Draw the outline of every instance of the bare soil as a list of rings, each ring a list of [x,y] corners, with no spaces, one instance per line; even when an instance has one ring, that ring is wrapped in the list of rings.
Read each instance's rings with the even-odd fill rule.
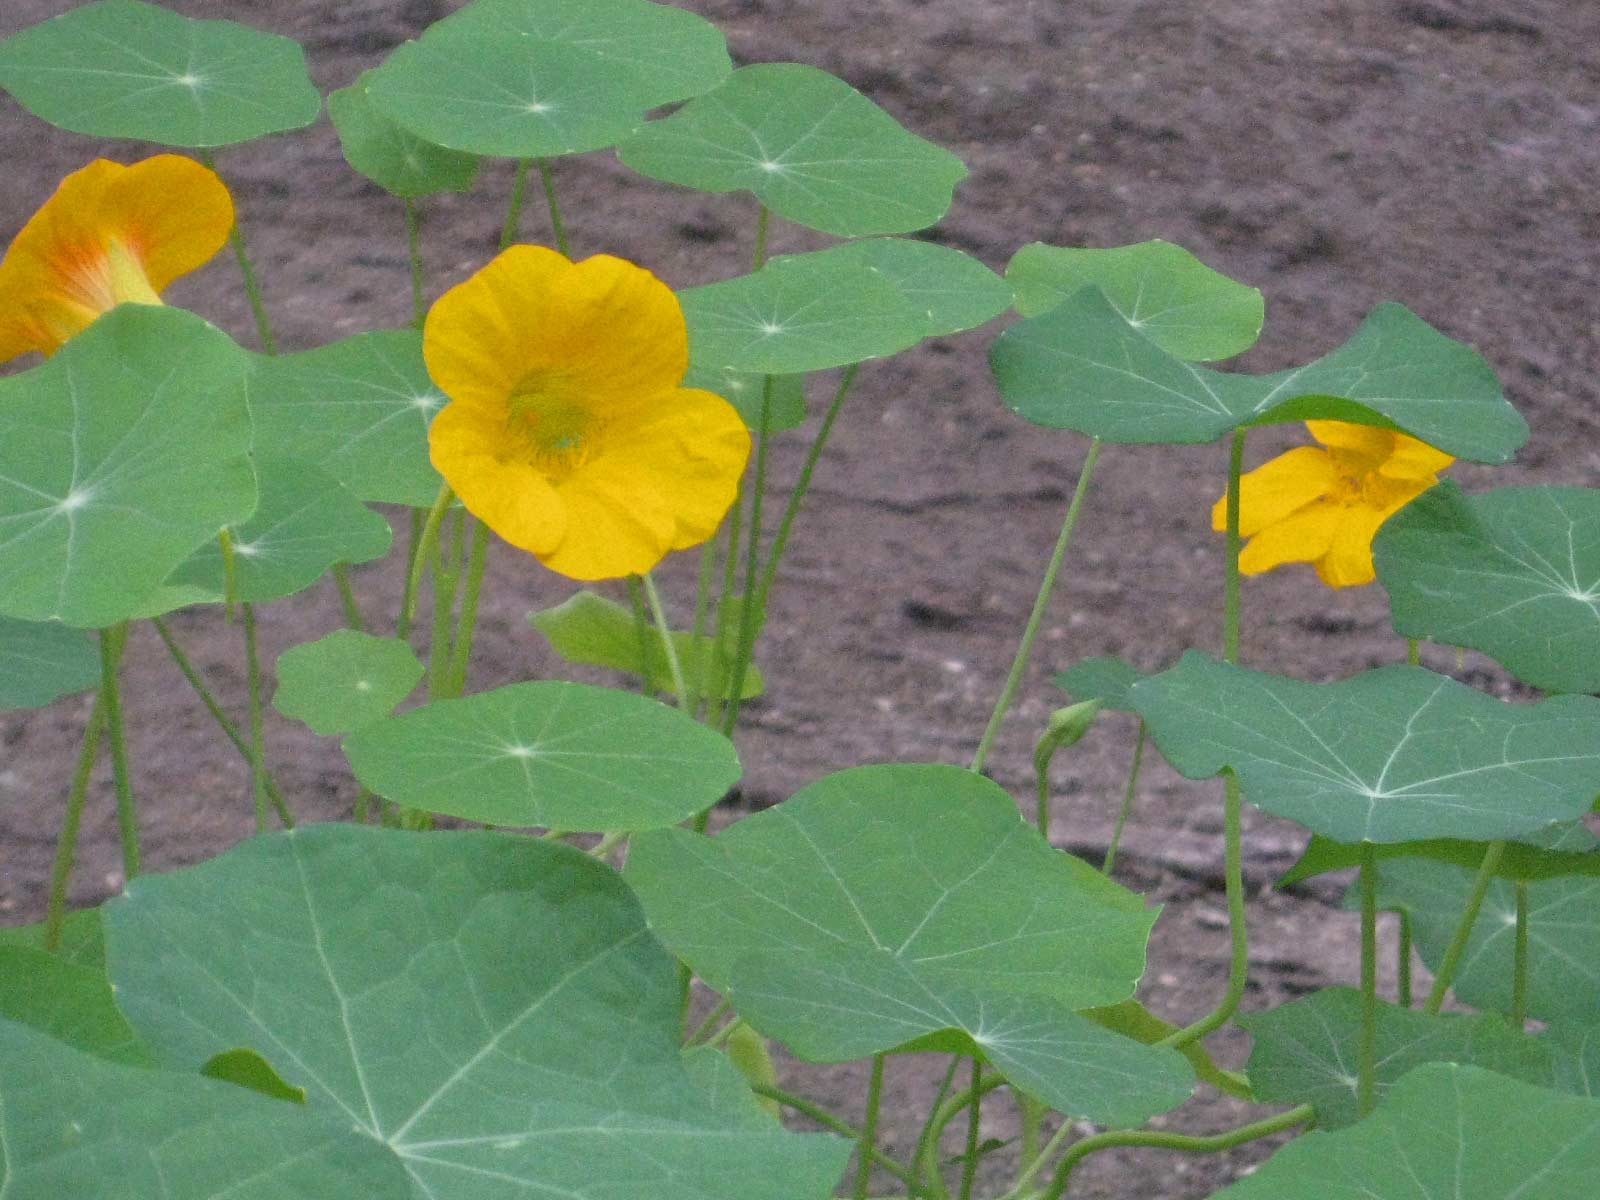
[[[1485,354],[1535,431],[1514,466],[1453,472],[1469,488],[1528,482],[1594,483],[1600,454],[1600,6],[1569,0],[1490,5],[1463,0],[1218,0],[679,0],[724,27],[738,61],[807,61],[846,77],[914,130],[958,152],[972,169],[937,237],[999,268],[1027,240],[1100,247],[1164,237],[1267,292],[1267,332],[1237,366],[1257,372],[1300,363],[1341,343],[1376,302],[1396,299]],[[994,326],[864,368],[796,533],[760,657],[772,684],[740,729],[746,808],[772,804],[830,770],[877,761],[967,761],[999,688],[1086,447],[1080,437],[1031,428],[1002,407],[984,363]],[[1207,519],[1226,472],[1223,447],[1107,449],[1024,693],[991,760],[994,776],[1026,802],[1031,744],[1059,696],[1048,675],[1086,655],[1119,654],[1148,669],[1219,642],[1222,548]],[[345,167],[326,118],[313,129],[222,153],[219,166],[233,187],[282,343],[295,350],[410,318],[400,208]],[[1117,875],[1163,905],[1143,995],[1163,1015],[1189,1020],[1221,995],[1226,963],[1218,788],[1189,784],[1158,763],[1147,769]],[[252,832],[248,777],[148,631],[136,631],[126,658],[132,743],[149,867],[165,870],[212,855]],[[558,164],[575,249],[631,256],[679,287],[741,273],[751,253],[755,209],[749,197],[702,197],[637,179],[604,152]],[[1247,814],[1253,1010],[1356,975],[1355,926],[1334,907],[1336,882],[1282,896],[1267,887],[1304,841],[1295,827]],[[60,812],[88,701],[0,717],[0,921],[39,919]],[[1294,568],[1247,583],[1244,652],[1247,664],[1321,680],[1403,655],[1378,588],[1330,591]],[[299,38],[324,91],[342,85],[455,5],[432,0],[175,0],[190,15],[232,18]],[[569,585],[504,547],[494,555],[473,688],[562,672],[523,617],[568,595]],[[58,134],[1,101],[0,233],[8,239],[65,174],[98,153],[131,161],[147,149]],[[1055,842],[1093,860],[1103,854],[1131,748],[1131,720],[1111,718],[1057,767]],[[1182,1199],[1206,1196],[1268,1153],[1261,1144],[1221,1158],[1181,1160],[1154,1152],[1099,1154],[1078,1172],[1073,1196]],[[493,254],[510,175],[500,163],[471,195],[428,202],[423,236],[431,294],[458,281]],[[267,731],[273,770],[305,818],[348,816],[355,792],[336,744],[275,718]],[[179,616],[174,627],[236,717],[243,715],[242,632],[209,610]],[[99,902],[122,884],[108,779],[98,779],[72,895],[77,904]],[[339,626],[338,602],[329,584],[264,613],[266,657]],[[889,1149],[906,1154],[942,1062],[897,1060],[889,1070]],[[255,344],[233,265],[221,259],[170,295]],[[785,1083],[850,1113],[860,1111],[861,1070],[787,1064]],[[1169,1126],[1206,1131],[1238,1123],[1244,1108],[1204,1090]],[[356,571],[370,617],[392,621],[398,574],[390,564]],[[73,6],[63,0],[9,0],[0,10],[0,36]],[[770,501],[779,504],[803,457],[808,430],[779,439]],[[665,568],[668,595],[686,607],[693,562]],[[775,252],[817,246],[816,236],[775,222]],[[1500,691],[1508,686],[1489,664],[1469,655],[1463,677]],[[1252,439],[1252,463],[1292,441],[1291,429]],[[1247,1041],[1236,1032],[1215,1039],[1225,1061],[1242,1063]],[[1010,1108],[992,1103],[984,1135],[1009,1136]],[[528,213],[524,238],[548,237],[541,213]],[[1452,652],[1433,650],[1428,664],[1455,670]],[[1009,1152],[985,1160],[999,1184]]]

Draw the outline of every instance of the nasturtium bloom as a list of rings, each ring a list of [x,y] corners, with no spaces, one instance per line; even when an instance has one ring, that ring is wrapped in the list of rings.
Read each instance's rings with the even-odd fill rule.
[[[1333,588],[1371,583],[1375,577],[1371,542],[1384,521],[1438,481],[1438,473],[1455,461],[1451,456],[1403,433],[1359,424],[1325,420],[1305,422],[1322,447],[1297,447],[1241,477],[1240,534],[1250,539],[1240,555],[1240,571],[1245,574],[1259,574],[1286,563],[1312,562],[1323,582]],[[1213,506],[1213,529],[1226,529],[1226,497]]]
[[[713,534],[732,503],[750,451],[749,433],[734,408],[714,393],[680,386],[688,367],[687,329],[676,295],[649,271],[603,254],[576,263],[544,246],[513,245],[434,304],[424,327],[424,355],[430,375],[450,399],[429,428],[431,460],[468,510],[510,543],[532,553],[555,572],[584,581],[648,572],[670,551],[700,544]]]
[[[218,175],[201,164],[179,155],[162,154],[129,166],[101,159],[65,177],[54,194],[19,232],[0,264],[0,363],[34,349],[48,356],[106,312],[124,302],[161,304],[160,292],[174,280],[208,262],[226,242],[235,222],[232,199]]]

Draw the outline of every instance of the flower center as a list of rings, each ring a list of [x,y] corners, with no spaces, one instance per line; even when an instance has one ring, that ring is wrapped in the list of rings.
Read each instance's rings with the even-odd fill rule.
[[[523,447],[530,462],[548,475],[561,479],[586,462],[595,451],[597,438],[604,424],[584,398],[543,374],[529,377],[518,384],[509,399],[509,425]]]

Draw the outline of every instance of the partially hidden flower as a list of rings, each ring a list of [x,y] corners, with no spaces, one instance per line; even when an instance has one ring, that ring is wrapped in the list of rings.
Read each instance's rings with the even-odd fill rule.
[[[1308,421],[1306,426],[1323,447],[1299,446],[1244,475],[1241,481],[1240,534],[1250,539],[1240,555],[1240,571],[1254,575],[1287,563],[1311,562],[1324,583],[1335,588],[1371,583],[1375,577],[1371,543],[1382,523],[1438,481],[1438,474],[1454,461],[1453,457],[1401,432],[1339,421]],[[1226,496],[1212,508],[1213,528],[1226,529]]]
[[[23,227],[0,263],[0,363],[34,349],[48,356],[106,312],[123,302],[161,304],[160,293],[174,280],[208,262],[227,241],[235,220],[231,197],[217,174],[202,165],[180,155],[162,154],[129,166],[101,159],[65,177],[54,194]]]
[[[713,535],[731,505],[750,452],[750,435],[735,409],[717,394],[680,386],[688,367],[687,328],[676,295],[649,271],[604,254],[576,263],[546,247],[513,245],[434,304],[424,326],[424,352],[429,374],[450,399],[429,428],[431,460],[467,508],[506,541],[528,551],[557,573],[580,580],[622,577],[651,570],[668,552],[702,543]]]

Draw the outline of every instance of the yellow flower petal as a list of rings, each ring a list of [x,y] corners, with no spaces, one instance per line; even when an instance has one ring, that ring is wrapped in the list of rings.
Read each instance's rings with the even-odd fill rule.
[[[1374,537],[1391,512],[1357,505],[1346,507],[1328,552],[1316,562],[1316,569],[1320,579],[1329,586],[1336,588],[1365,585],[1375,580],[1375,570],[1371,544]]]
[[[1246,538],[1287,517],[1297,510],[1332,491],[1337,486],[1338,476],[1328,452],[1313,447],[1298,447],[1279,456],[1241,477],[1240,533]],[[1226,530],[1226,495],[1215,503],[1212,513],[1213,528],[1219,531]]]
[[[1345,506],[1319,500],[1297,511],[1283,520],[1265,528],[1255,535],[1244,548],[1240,557],[1240,571],[1247,575],[1259,574],[1286,563],[1319,561],[1331,549],[1346,512]]]
[[[608,480],[578,474],[559,489],[569,517],[569,533],[554,550],[539,556],[547,567],[570,578],[586,581],[642,574],[654,568],[670,549],[674,525],[672,512],[655,497],[634,489],[623,491],[610,487]]]
[[[1350,451],[1362,456],[1381,460],[1387,457],[1392,447],[1393,431],[1359,423],[1328,420],[1312,420],[1304,422],[1314,438],[1329,448]]]
[[[68,176],[17,236],[0,265],[0,362],[32,349],[49,354],[103,313],[123,302],[160,303],[159,292],[175,279],[207,262],[224,245],[235,221],[231,198],[216,173],[181,155],[159,155],[128,167],[101,159]]]
[[[566,534],[569,520],[567,505],[542,474],[524,458],[500,453],[507,446],[503,424],[490,414],[456,403],[446,405],[435,417],[429,431],[431,461],[459,497],[465,507],[509,543],[539,556],[554,551]]]
[[[1438,473],[1455,462],[1453,457],[1419,440],[1403,434],[1396,434],[1394,448],[1390,456],[1379,468],[1380,473],[1388,478],[1422,482],[1429,484],[1436,482]]]

